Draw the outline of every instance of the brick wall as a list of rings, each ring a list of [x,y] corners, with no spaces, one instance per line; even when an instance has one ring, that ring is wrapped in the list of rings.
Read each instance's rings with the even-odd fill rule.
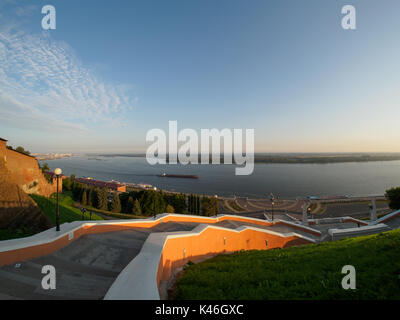
[[[56,192],[56,183],[50,183],[47,181],[40,168],[38,162],[35,158],[6,148],[6,141],[0,139],[0,160],[3,160],[5,165],[14,181],[25,193],[42,195],[47,197]],[[60,183],[59,190],[62,191],[62,183]]]

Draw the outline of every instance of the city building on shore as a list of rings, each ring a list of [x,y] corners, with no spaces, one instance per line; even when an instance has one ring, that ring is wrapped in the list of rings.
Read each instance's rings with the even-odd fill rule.
[[[139,184],[133,183],[124,183],[127,187],[140,189],[149,190],[156,190],[158,189],[154,186],[150,184],[140,183]]]
[[[122,192],[126,192],[126,186],[117,182],[106,182],[89,178],[76,178],[75,181],[84,184],[95,187],[106,188],[112,191]]]

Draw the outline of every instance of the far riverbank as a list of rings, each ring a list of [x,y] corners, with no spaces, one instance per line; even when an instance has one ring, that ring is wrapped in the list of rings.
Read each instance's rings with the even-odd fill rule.
[[[52,169],[60,167],[66,175],[74,174],[79,177],[90,177],[104,181],[117,180],[121,182],[150,184],[158,188],[178,192],[201,194],[212,196],[217,195],[221,197],[232,197],[236,196],[254,198],[265,198],[272,192],[276,196],[282,199],[295,199],[299,197],[315,196],[319,197],[332,196],[368,196],[383,195],[388,188],[400,185],[400,161],[391,161],[348,163],[316,164],[272,164],[256,163],[254,173],[249,176],[235,176],[235,165],[160,165],[150,166],[143,157],[131,157],[73,156],[75,157],[52,160],[40,161],[41,163],[47,162]],[[190,179],[168,178],[159,177],[163,172],[170,174],[198,175],[199,179]]]

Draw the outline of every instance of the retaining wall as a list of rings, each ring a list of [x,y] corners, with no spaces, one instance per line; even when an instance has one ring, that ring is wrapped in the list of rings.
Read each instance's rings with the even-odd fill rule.
[[[110,299],[159,299],[160,297],[158,289],[160,282],[168,280],[175,269],[185,264],[189,261],[214,255],[242,250],[261,250],[313,243],[313,239],[294,233],[285,234],[255,227],[242,226],[235,229],[230,229],[211,225],[224,220],[232,220],[268,226],[272,224],[259,219],[233,216],[202,217],[173,214],[158,215],[156,219],[105,221],[84,222],[78,221],[61,225],[61,231],[57,232],[54,227],[31,237],[4,241],[0,241],[0,266],[11,264],[50,254],[60,249],[81,236],[85,234],[99,233],[137,228],[150,228],[160,223],[175,222],[194,222],[200,224],[193,231],[189,231],[152,233],[147,239],[138,256],[135,257],[121,273],[111,287],[105,298]],[[310,231],[308,227],[303,231]]]
[[[223,253],[228,253],[243,250],[263,250],[315,243],[315,240],[293,233],[284,234],[254,227],[241,226],[236,229],[229,229],[216,226],[203,224],[188,232],[153,233],[148,238],[143,246],[141,251],[127,266],[120,274],[108,291],[104,300],[160,300],[160,284],[169,280],[174,270],[186,264],[189,260],[194,261],[214,256]]]

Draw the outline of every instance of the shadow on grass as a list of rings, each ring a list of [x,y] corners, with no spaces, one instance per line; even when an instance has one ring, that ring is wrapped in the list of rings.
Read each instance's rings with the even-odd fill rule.
[[[68,222],[87,220],[103,220],[102,218],[93,213],[90,218],[90,212],[86,212],[84,216],[80,210],[64,203],[73,203],[69,196],[61,195],[60,200],[60,224]],[[56,224],[56,214],[57,206],[56,199],[43,197],[36,195],[31,195],[32,198],[49,219],[51,220],[53,224]]]

